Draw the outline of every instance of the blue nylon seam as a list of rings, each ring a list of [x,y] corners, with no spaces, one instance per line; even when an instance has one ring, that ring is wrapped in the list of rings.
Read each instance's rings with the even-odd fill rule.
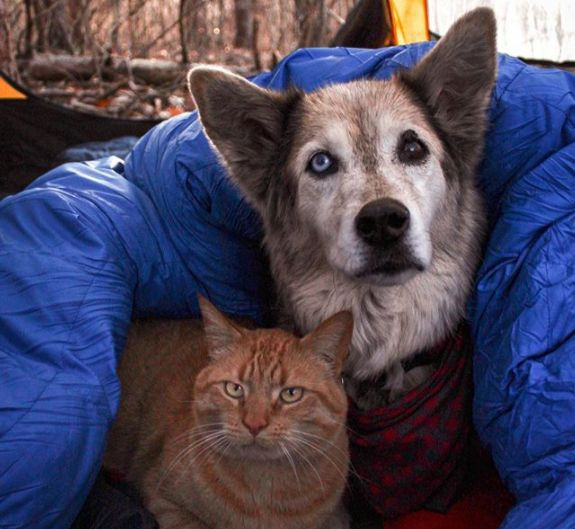
[[[34,406],[34,405],[28,407],[28,410],[19,417],[2,436],[0,440],[9,434],[15,426],[21,422],[21,420],[29,414]],[[46,384],[43,390],[34,401],[36,404],[45,393],[48,388],[52,384],[58,373],[56,372],[51,378],[50,380],[46,381]]]
[[[530,98],[532,101],[536,101],[546,108],[550,108],[562,114],[566,121],[571,125],[575,125],[575,119],[568,114],[560,107],[556,106],[545,100],[534,96],[530,94]],[[524,91],[515,90],[515,89],[508,88],[505,90],[512,94],[524,94]],[[572,94],[575,100],[575,93]],[[565,93],[571,93],[569,90]]]
[[[93,277],[85,293],[79,306],[75,317],[69,325],[69,332],[67,340],[67,345],[69,349],[71,344],[77,344],[77,341],[71,339],[74,327],[77,322],[80,315],[81,314],[85,304],[85,302],[95,283],[96,279],[97,278]],[[107,407],[107,419],[109,420],[113,419],[113,415],[107,393],[102,385],[102,382],[99,377],[95,377],[98,381],[98,385],[103,393],[106,397]]]

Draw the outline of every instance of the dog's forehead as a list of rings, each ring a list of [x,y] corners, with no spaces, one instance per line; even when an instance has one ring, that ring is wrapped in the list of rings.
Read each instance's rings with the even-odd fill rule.
[[[435,136],[435,132],[426,117],[425,113],[408,91],[399,81],[394,79],[387,81],[363,80],[342,84],[331,85],[304,96],[302,118],[303,124],[302,131],[306,132],[307,140],[313,139],[319,135],[324,135],[335,129],[345,129],[352,137],[357,138],[371,129],[375,130],[382,125],[389,131],[397,128],[398,132],[406,128],[414,127]]]

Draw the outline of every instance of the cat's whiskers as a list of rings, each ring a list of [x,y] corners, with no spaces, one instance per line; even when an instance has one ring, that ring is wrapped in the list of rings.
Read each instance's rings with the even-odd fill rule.
[[[174,437],[170,441],[170,443],[177,443],[183,440],[187,440],[192,439],[195,437],[202,436],[211,431],[216,432],[218,427],[222,427],[226,424],[223,422],[217,422],[213,423],[207,423],[193,427]]]
[[[217,461],[214,462],[214,467],[217,467],[220,463],[224,456],[225,456],[228,449],[232,444],[232,442],[228,439],[230,438],[225,438],[227,439],[227,443],[224,447],[223,450],[220,450],[220,456]]]
[[[347,476],[342,472],[340,468],[336,463],[333,458],[328,455],[325,450],[322,450],[321,447],[302,437],[294,436],[298,443],[299,443],[310,448],[311,449],[324,457],[336,470],[342,477],[346,478]]]
[[[203,423],[199,424],[193,427],[193,430],[200,429],[207,427],[214,426],[219,426],[227,424],[223,421],[215,421],[217,422]]]
[[[340,459],[339,455],[334,455],[333,457],[337,462],[341,462],[347,458],[345,452],[341,450],[335,445],[322,437],[317,437],[321,442],[316,442],[315,438],[307,439],[299,433],[293,430],[293,436],[296,441],[301,443],[306,446],[312,448],[316,452],[318,452],[324,455],[326,454],[329,447],[324,447],[324,443],[331,445],[331,447],[336,448],[344,456]]]
[[[279,442],[280,449],[281,449],[289,463],[292,469],[298,485],[298,489],[301,493],[301,482],[298,475],[294,460],[289,451],[282,442]]]
[[[178,439],[172,439],[169,443],[174,445],[178,444],[185,443],[185,444],[178,454],[178,458],[185,451],[194,448],[196,443],[202,443],[207,439],[212,439],[218,436],[223,433],[222,430],[208,430],[201,432],[186,432],[185,435],[180,435]]]
[[[216,445],[222,441],[222,439],[216,439],[215,443],[211,443],[212,439],[210,439],[209,442],[204,439],[205,443],[197,443],[193,446],[189,446],[183,449],[173,460],[165,471],[164,470],[156,488],[156,493],[158,492],[163,482],[177,465],[181,461],[186,458],[197,448],[203,444],[207,446],[203,446],[198,453],[194,454],[192,458],[187,464],[188,467],[203,454],[208,454]]]
[[[297,455],[304,460],[315,474],[319,482],[323,492],[325,492],[325,487],[322,479],[320,475],[315,467],[302,451],[298,448],[297,444],[293,443],[293,440],[288,439],[288,442],[290,442],[290,445]]]
[[[221,438],[216,439],[216,441],[203,447],[200,451],[193,455],[191,459],[187,461],[188,468],[195,462],[200,462],[203,455],[203,459],[204,458],[209,456],[212,452],[215,452],[227,445],[229,441],[226,437],[222,436]]]
[[[186,458],[191,453],[198,448],[203,447],[200,453],[200,455],[205,448],[204,444],[209,448],[213,445],[209,444],[215,441],[217,443],[222,438],[226,438],[226,434],[221,430],[212,433],[208,433],[205,437],[202,437],[185,446],[172,460],[165,470],[163,471],[156,488],[156,492],[159,491],[160,487],[167,477],[182,459]]]
[[[344,458],[347,458],[347,453],[339,447],[334,443],[323,437],[307,432],[299,430],[293,429],[292,432],[313,438],[329,444],[344,456]],[[355,476],[362,481],[364,482],[368,481],[364,477],[359,475],[359,474],[353,465],[353,463],[350,458],[349,463],[349,473]]]
[[[212,426],[201,429],[193,429],[189,431],[188,438],[191,440],[206,436],[206,435],[210,435],[213,433],[224,433],[223,423],[221,426]]]
[[[188,456],[188,455],[196,450],[201,448],[200,452],[207,448],[211,448],[215,444],[219,443],[220,440],[227,438],[226,433],[220,430],[219,431],[207,434],[201,438],[193,441],[184,451],[185,453],[180,456],[180,460]]]
[[[205,430],[214,429],[220,427],[220,428],[226,426],[226,422],[220,421],[216,422],[210,423],[204,423],[193,427],[190,431],[193,432],[201,432]]]
[[[360,475],[354,466],[352,461],[348,458],[348,472],[349,474],[354,476],[360,481],[366,483],[373,483],[372,481]],[[344,456],[345,457],[346,456],[345,452],[340,449],[339,450]],[[339,448],[335,446],[334,444],[334,448]],[[349,488],[349,484],[347,484],[348,489]],[[327,442],[327,439],[323,441]],[[339,460],[339,458],[336,459]],[[334,443],[329,443],[332,444]]]
[[[292,432],[299,435],[312,438],[313,440],[317,439],[323,443],[326,443],[330,445],[339,452],[347,459],[347,453],[338,446],[333,442],[326,438],[321,436],[300,430],[292,429]]]

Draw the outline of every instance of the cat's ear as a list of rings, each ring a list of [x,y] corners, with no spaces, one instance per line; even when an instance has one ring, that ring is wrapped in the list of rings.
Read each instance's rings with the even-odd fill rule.
[[[206,343],[208,349],[208,353],[211,359],[215,359],[229,351],[231,346],[236,340],[242,336],[241,330],[237,327],[210,302],[199,294],[198,299],[202,316]]]
[[[328,363],[336,375],[340,374],[348,354],[353,332],[353,317],[350,311],[342,311],[332,316],[321,324],[313,331],[307,335],[302,340],[302,346],[311,348],[311,351]]]

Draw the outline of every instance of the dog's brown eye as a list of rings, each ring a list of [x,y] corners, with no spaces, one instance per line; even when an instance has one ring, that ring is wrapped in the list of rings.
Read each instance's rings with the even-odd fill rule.
[[[314,154],[310,160],[308,164],[307,169],[315,175],[318,176],[324,176],[335,173],[338,169],[337,162],[333,156],[329,152],[321,151]]]
[[[429,151],[427,147],[413,130],[408,130],[402,134],[399,140],[397,151],[398,157],[401,162],[407,164],[418,164],[423,162],[427,158]]]

